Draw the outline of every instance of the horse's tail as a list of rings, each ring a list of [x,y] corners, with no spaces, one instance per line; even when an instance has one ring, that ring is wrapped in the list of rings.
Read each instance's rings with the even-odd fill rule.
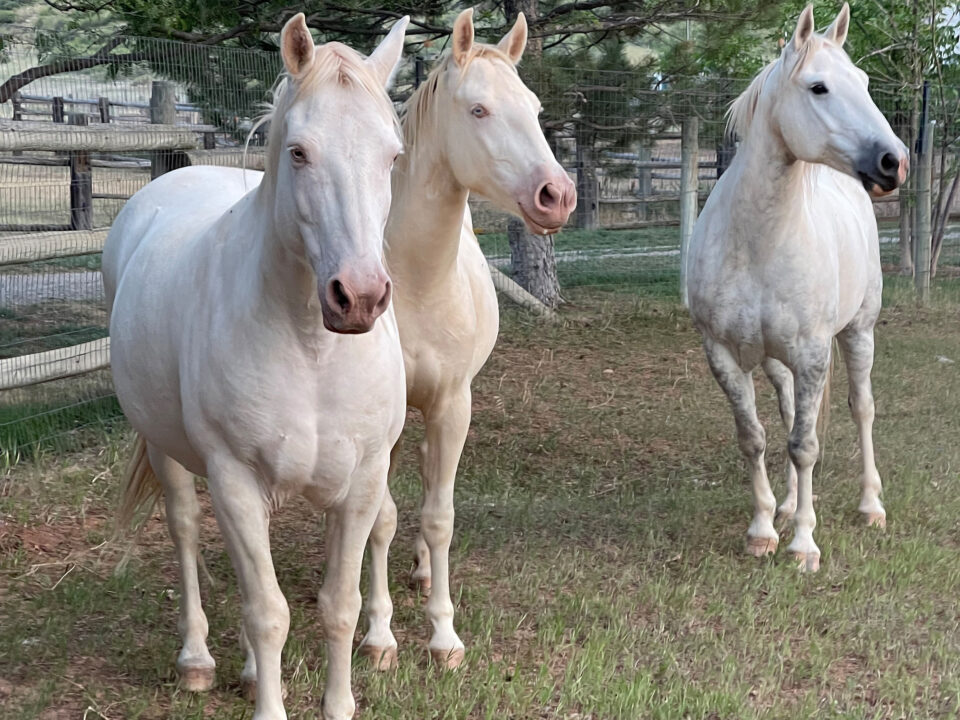
[[[162,494],[163,489],[149,461],[146,440],[137,433],[132,454],[127,463],[122,482],[122,494],[117,517],[117,528],[118,534],[126,533],[133,529],[139,529],[143,523],[135,524],[137,516],[147,517]],[[145,508],[147,513],[141,513]]]

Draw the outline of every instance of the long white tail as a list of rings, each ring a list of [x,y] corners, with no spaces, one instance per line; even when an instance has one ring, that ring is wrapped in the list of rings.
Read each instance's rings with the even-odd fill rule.
[[[132,454],[126,467],[122,483],[122,493],[117,518],[117,534],[125,534],[139,527],[143,523],[136,523],[137,517],[147,517],[163,493],[162,487],[149,461],[146,441],[138,433],[135,440]]]

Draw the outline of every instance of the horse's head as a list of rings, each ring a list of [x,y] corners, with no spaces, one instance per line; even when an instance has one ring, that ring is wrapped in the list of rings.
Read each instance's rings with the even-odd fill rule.
[[[474,42],[473,9],[462,11],[455,22],[452,35],[452,52],[430,79],[423,93],[429,93],[436,119],[437,139],[457,182],[468,189],[486,197],[504,211],[522,217],[531,231],[540,234],[554,233],[562,227],[576,204],[576,190],[565,171],[556,160],[543,134],[538,117],[541,110],[539,99],[521,80],[516,69],[527,43],[527,22],[521,13],[513,27],[496,46]]]
[[[293,252],[304,258],[316,275],[324,326],[337,333],[361,333],[371,330],[377,317],[389,306],[392,286],[382,263],[383,235],[391,199],[390,175],[394,161],[402,148],[395,112],[386,91],[400,57],[408,18],[399,21],[368,59],[338,42],[315,47],[302,13],[287,22],[281,34],[281,50],[287,78],[278,89],[270,131],[270,153],[265,182],[275,182],[275,217],[278,229]]]
[[[788,150],[800,160],[825,164],[860,180],[868,191],[875,195],[885,194],[895,189],[905,180],[908,168],[908,151],[869,96],[867,75],[855,66],[842,48],[849,27],[850,9],[845,3],[835,20],[822,35],[815,35],[812,6],[808,5],[800,17],[794,35],[784,48],[780,62],[779,86],[772,112]]]

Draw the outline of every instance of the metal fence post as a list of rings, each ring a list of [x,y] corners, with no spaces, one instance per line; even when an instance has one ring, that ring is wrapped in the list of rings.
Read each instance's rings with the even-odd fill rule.
[[[918,299],[922,305],[929,300],[929,294],[931,270],[931,183],[933,148],[933,121],[929,118],[928,103],[929,83],[925,81],[920,131],[917,148],[916,189],[916,222],[913,241],[914,251],[915,283]]]
[[[681,234],[680,269],[681,296],[686,307],[688,300],[686,262],[689,243],[698,214],[699,166],[699,119],[694,114],[685,118],[682,123],[681,140],[681,164],[680,219]]]

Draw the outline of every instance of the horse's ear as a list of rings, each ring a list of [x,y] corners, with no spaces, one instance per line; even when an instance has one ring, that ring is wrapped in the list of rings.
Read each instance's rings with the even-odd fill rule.
[[[508,56],[513,64],[516,65],[522,57],[527,42],[528,34],[528,25],[526,20],[524,14],[520,12],[513,27],[501,40],[498,44],[498,48]]]
[[[313,63],[315,51],[314,43],[306,24],[304,14],[301,12],[292,17],[284,26],[281,33],[281,53],[286,70],[294,79],[303,75]]]
[[[827,39],[831,40],[839,46],[843,46],[846,39],[849,27],[850,15],[850,9],[849,4],[845,2],[842,8],[833,22],[827,29],[824,34]]]
[[[813,8],[812,4],[808,4],[801,14],[798,21],[796,29],[791,42],[791,47],[798,51],[805,46],[812,36],[814,32],[814,27]]]
[[[365,62],[370,69],[387,89],[391,84],[403,51],[406,28],[409,22],[409,16],[405,16],[396,22],[390,31]]]
[[[469,54],[474,42],[473,12],[473,8],[468,8],[460,13],[454,24],[452,34],[452,51],[454,59],[457,64],[462,66]]]

